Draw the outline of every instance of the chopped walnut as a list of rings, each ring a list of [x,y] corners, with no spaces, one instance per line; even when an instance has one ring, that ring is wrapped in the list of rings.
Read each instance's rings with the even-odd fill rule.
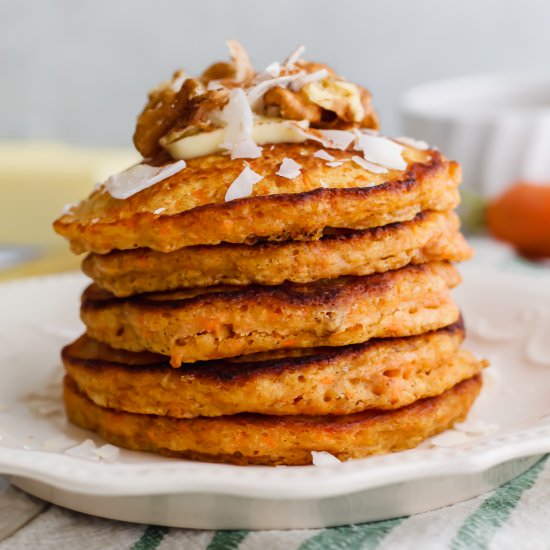
[[[321,121],[322,112],[320,107],[308,101],[306,97],[298,93],[293,92],[285,88],[275,87],[267,91],[263,98],[264,108],[264,114],[271,116],[293,120],[307,120],[313,123]]]
[[[186,79],[177,93],[170,87],[157,88],[150,94],[148,103],[139,116],[134,135],[134,143],[138,151],[146,158],[152,157],[163,150],[158,140],[176,128],[184,128],[188,126],[197,126],[206,121],[207,115],[214,110],[223,107],[227,101],[227,92],[224,90],[206,91],[203,84],[195,79]]]

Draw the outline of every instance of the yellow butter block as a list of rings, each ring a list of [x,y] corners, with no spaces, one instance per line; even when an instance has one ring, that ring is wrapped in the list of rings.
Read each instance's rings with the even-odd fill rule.
[[[134,151],[126,149],[96,149],[71,146],[54,142],[0,142],[0,246],[9,244],[58,245],[62,243],[61,238],[54,233],[51,224],[61,213],[65,204],[74,203],[86,197],[91,191],[96,183],[104,181],[109,175],[118,172],[139,161],[139,155]]]

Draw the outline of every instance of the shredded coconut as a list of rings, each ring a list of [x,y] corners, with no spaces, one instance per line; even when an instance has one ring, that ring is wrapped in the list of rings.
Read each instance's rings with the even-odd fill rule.
[[[65,215],[71,212],[72,209],[75,208],[76,205],[70,204],[65,204],[63,207],[62,214]]]
[[[225,197],[226,202],[236,199],[249,196],[251,195],[254,185],[260,181],[264,177],[254,172],[247,164],[239,175],[231,184],[227,190]]]
[[[448,430],[434,437],[430,441],[430,445],[437,447],[452,447],[460,445],[467,443],[471,441],[471,439],[466,433],[454,430]]]
[[[320,179],[319,182],[321,186],[321,187],[326,188],[330,187],[329,186],[323,179]]]
[[[178,160],[177,162],[162,166],[153,166],[146,164],[138,164],[122,172],[113,175],[108,178],[104,185],[113,198],[120,199],[125,199],[183,170],[187,164],[182,160]]]
[[[302,75],[298,74],[293,75],[288,75],[267,79],[254,86],[247,91],[247,97],[251,108],[255,108],[266,92],[275,87],[285,87],[297,79]]]
[[[282,162],[276,174],[277,175],[289,179],[294,179],[301,174],[301,165],[291,159],[285,157]]]
[[[306,49],[304,45],[300,45],[293,53],[291,53],[289,57],[284,61],[283,66],[285,69],[290,70],[294,69],[295,64],[300,58]]]
[[[320,149],[313,154],[313,157],[319,158],[328,161],[335,161],[335,157],[326,151],[322,149]]]
[[[253,125],[253,117],[251,109],[244,91],[242,88],[234,88],[230,94],[228,103],[222,111],[220,117],[226,124],[224,141],[221,145],[221,147],[230,151],[232,159],[241,158],[258,158],[261,154],[261,148],[254,142],[252,137]]]
[[[469,418],[463,422],[454,425],[454,429],[471,435],[488,435],[497,431],[498,431],[499,427],[497,424],[493,424],[477,419],[473,418]]]
[[[99,456],[98,456],[93,452],[96,450],[96,446],[94,442],[90,439],[86,439],[81,443],[64,451],[64,454],[75,457],[80,458],[91,460],[99,460]]]
[[[281,66],[279,62],[273,62],[265,68],[264,72],[268,74],[270,77],[275,78],[279,76],[281,71]]]
[[[324,79],[328,77],[328,71],[325,69],[320,69],[320,70],[310,73],[299,74],[296,79],[292,81],[289,85],[289,87],[292,91],[297,92],[301,90],[306,84]]]
[[[430,148],[428,143],[424,141],[415,139],[410,137],[403,136],[401,137],[395,138],[395,142],[396,141],[404,145],[409,146],[415,148],[419,150],[426,150]]]
[[[356,141],[355,148],[362,151],[365,159],[376,164],[392,169],[403,170],[407,168],[407,164],[402,155],[403,147],[397,143],[387,138],[367,133],[359,133]]]
[[[166,210],[166,208],[165,207],[161,207],[153,211],[153,214],[157,215],[160,214]]]
[[[110,444],[106,444],[92,451],[94,454],[101,459],[107,462],[115,462],[118,458],[120,450],[119,448]]]
[[[327,161],[326,166],[333,167],[338,167],[342,165],[343,165],[344,161],[331,161],[333,162],[328,162]]]
[[[370,162],[361,157],[354,155],[351,160],[362,168],[371,172],[380,174],[389,172],[386,168]]]
[[[60,435],[48,439],[43,442],[41,446],[43,450],[48,451],[55,452],[59,452],[64,451],[70,448],[74,448],[76,442],[71,438],[64,435]]]
[[[340,464],[341,462],[337,457],[325,451],[311,451],[312,460],[313,466],[328,466],[336,464]]]

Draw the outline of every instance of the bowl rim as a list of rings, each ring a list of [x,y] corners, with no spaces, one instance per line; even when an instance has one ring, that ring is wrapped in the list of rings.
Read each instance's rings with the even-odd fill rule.
[[[469,119],[478,120],[489,120],[499,118],[503,115],[540,116],[540,114],[550,114],[550,72],[532,71],[524,72],[482,73],[436,80],[418,85],[409,89],[401,96],[400,109],[404,115],[448,121]],[[497,111],[468,110],[460,108],[460,101],[474,100],[487,102],[497,97],[502,97],[503,89],[510,93],[519,94],[536,90],[548,90],[549,100],[548,106],[538,105],[532,107],[518,106],[509,106]]]

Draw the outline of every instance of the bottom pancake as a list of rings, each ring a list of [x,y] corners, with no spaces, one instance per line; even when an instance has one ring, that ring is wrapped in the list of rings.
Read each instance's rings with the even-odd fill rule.
[[[65,378],[64,397],[67,413],[71,422],[83,428],[93,430],[110,443],[133,450],[146,451],[195,460],[241,464],[288,465],[303,465],[312,463],[311,451],[326,451],[343,460],[413,448],[427,438],[443,431],[465,418],[482,386],[482,378],[479,374],[462,382],[438,396],[421,400],[395,411],[368,411],[344,416],[265,416],[254,414],[243,414],[210,418],[180,419],[122,412],[98,406],[81,393],[70,376]]]

